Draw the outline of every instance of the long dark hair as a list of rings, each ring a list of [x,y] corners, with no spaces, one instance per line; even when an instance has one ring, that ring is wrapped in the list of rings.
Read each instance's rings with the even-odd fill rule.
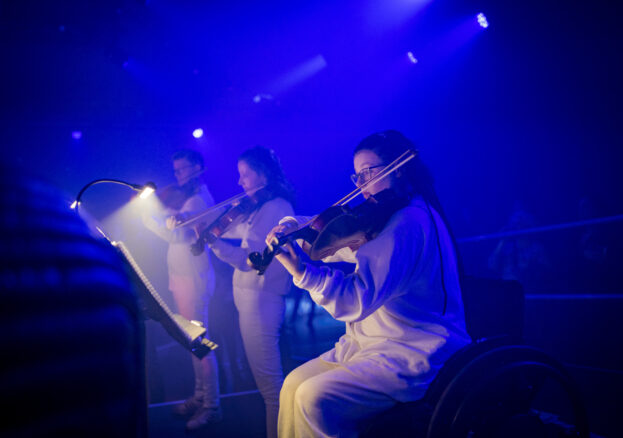
[[[421,196],[428,205],[435,209],[442,219],[449,233],[454,246],[460,271],[463,269],[457,242],[438,197],[434,185],[434,179],[429,169],[422,160],[419,151],[415,157],[399,169],[394,185],[398,193],[412,199],[417,196]],[[387,130],[372,134],[362,140],[354,150],[354,155],[363,150],[370,150],[380,157],[384,164],[388,164],[409,149],[416,151],[415,144],[400,132],[395,130]]]
[[[286,178],[281,165],[280,161],[273,150],[262,146],[258,145],[244,151],[239,157],[237,161],[243,161],[249,165],[256,173],[264,175],[267,181],[267,183],[264,191],[269,194],[268,199],[280,197],[295,205],[295,192],[293,186]]]
[[[417,155],[398,170],[394,182],[394,188],[399,194],[404,195],[411,199],[420,195],[426,203],[435,231],[439,252],[441,275],[441,282],[444,293],[444,301],[442,315],[446,313],[448,296],[445,284],[442,252],[439,231],[433,216],[430,211],[430,207],[434,208],[442,219],[450,237],[455,251],[459,278],[464,277],[464,269],[457,242],[436,193],[434,186],[434,180],[430,171],[421,159],[418,151]],[[363,150],[368,150],[375,153],[382,160],[383,164],[388,164],[409,149],[416,151],[414,144],[400,132],[395,130],[387,130],[370,135],[363,139],[355,149],[354,155]]]
[[[430,171],[420,158],[420,154],[418,152],[415,158],[411,160],[397,171],[394,185],[399,194],[404,195],[411,199],[412,197],[420,196],[437,211],[443,216],[443,211],[434,187],[434,180]],[[416,151],[415,145],[399,131],[393,130],[387,130],[381,132],[375,133],[363,139],[357,146],[354,151],[354,155],[363,150],[368,150],[375,153],[382,160],[383,164],[388,164],[398,157],[405,151],[410,150]]]

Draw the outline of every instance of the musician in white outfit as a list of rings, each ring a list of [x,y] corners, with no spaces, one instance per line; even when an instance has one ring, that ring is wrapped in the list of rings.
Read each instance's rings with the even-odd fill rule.
[[[277,434],[277,420],[279,409],[279,394],[283,380],[283,374],[279,344],[280,329],[285,316],[285,296],[291,288],[291,277],[281,264],[275,263],[261,276],[246,263],[250,252],[260,251],[265,247],[264,238],[283,216],[293,215],[293,188],[285,178],[279,161],[273,151],[264,147],[257,146],[243,152],[238,160],[239,183],[255,204],[250,211],[236,218],[221,237],[241,240],[240,246],[235,246],[224,240],[214,238],[209,241],[209,246],[217,257],[234,267],[233,282],[234,301],[239,314],[239,322],[244,346],[251,370],[266,407],[266,429],[268,438],[275,438]]]
[[[417,400],[423,396],[428,386],[448,357],[470,341],[465,328],[455,248],[427,170],[417,156],[388,177],[365,188],[363,194],[366,199],[387,189],[406,199],[405,206],[394,212],[375,238],[365,243],[355,251],[344,247],[330,261],[344,260],[356,263],[355,271],[348,275],[339,270],[307,263],[299,247],[285,244],[285,251],[276,257],[293,276],[295,285],[308,291],[315,302],[323,307],[335,318],[346,323],[346,332],[331,350],[295,369],[285,380],[280,396],[279,436],[285,438],[302,437],[357,436],[364,420],[401,402]],[[354,153],[355,183],[361,185],[372,178],[403,152],[414,146],[398,131],[384,131],[367,137],[359,144]],[[287,218],[268,234],[266,241],[270,246],[279,235],[293,230],[299,221],[295,218]]]
[[[169,286],[179,313],[187,319],[200,321],[208,328],[208,302],[214,292],[215,278],[209,251],[197,256],[191,254],[190,245],[196,241],[197,235],[192,226],[176,227],[180,221],[206,211],[208,207],[214,205],[214,201],[206,185],[201,182],[199,176],[203,171],[203,159],[198,152],[191,150],[180,150],[174,154],[172,158],[174,173],[178,183],[173,196],[168,197],[177,199],[166,210],[143,216],[143,221],[147,228],[169,243],[167,259]],[[222,419],[219,398],[218,368],[214,353],[210,353],[201,360],[192,355],[195,380],[194,394],[183,403],[174,407],[174,412],[183,416],[190,416],[186,426],[188,430],[195,430]],[[219,214],[215,211],[206,221]]]

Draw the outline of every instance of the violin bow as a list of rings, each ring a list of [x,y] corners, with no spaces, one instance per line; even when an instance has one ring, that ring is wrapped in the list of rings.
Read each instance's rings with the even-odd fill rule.
[[[333,204],[333,206],[341,206],[346,204],[361,194],[365,188],[378,182],[385,178],[398,169],[417,156],[418,152],[410,149],[408,149],[386,166],[376,175],[368,181],[357,188]],[[310,224],[318,216],[314,216],[308,221],[300,226],[300,229]]]
[[[221,208],[232,204],[239,200],[249,196],[245,191],[241,193],[212,206],[200,213],[188,219],[177,224],[174,229],[177,229],[188,225],[193,223],[217,210]],[[253,189],[252,188],[253,194],[265,187],[265,185],[263,185]]]

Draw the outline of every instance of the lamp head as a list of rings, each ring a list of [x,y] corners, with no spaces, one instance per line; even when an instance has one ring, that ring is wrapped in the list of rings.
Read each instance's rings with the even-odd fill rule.
[[[140,188],[140,192],[139,196],[142,200],[147,198],[154,193],[156,189],[156,185],[152,182],[149,182]]]

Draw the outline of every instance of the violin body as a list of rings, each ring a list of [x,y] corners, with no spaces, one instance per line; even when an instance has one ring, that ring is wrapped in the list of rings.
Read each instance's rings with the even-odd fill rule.
[[[306,243],[302,247],[309,255],[312,260],[320,260],[335,254],[338,250],[347,247],[354,251],[367,242],[375,238],[385,226],[387,222],[396,211],[408,205],[410,199],[398,195],[390,188],[370,197],[363,203],[352,209],[347,206],[332,206],[314,218],[308,225],[280,238],[276,248],[271,252],[267,247],[262,254],[255,252],[249,255],[248,263],[262,275],[278,251],[278,247],[291,240],[302,239]]]
[[[305,242],[303,249],[307,251],[313,260],[318,260],[334,254],[341,248],[348,247],[354,250],[358,249],[361,245],[377,236],[385,226],[387,222],[395,212],[409,204],[411,198],[405,194],[399,194],[390,188],[370,196],[361,204],[352,210],[345,206],[349,201],[362,194],[364,189],[387,177],[411,160],[416,157],[417,152],[409,148],[390,163],[384,166],[380,172],[363,184],[357,184],[357,189],[347,195],[298,230],[280,238],[272,251],[266,248],[262,254],[254,252],[249,255],[247,262],[251,267],[257,270],[259,275],[263,274],[279,249],[278,247],[291,240],[302,238]]]
[[[309,226],[312,230],[316,231],[315,238],[311,241],[308,253],[312,260],[320,260],[335,254],[339,249],[347,247],[353,250],[358,249],[361,245],[369,240],[368,231],[361,228],[361,218],[351,209],[346,206],[334,206],[326,210],[317,217]]]
[[[196,242],[191,245],[191,252],[197,256],[204,252],[206,244],[214,241],[222,236],[227,230],[232,223],[242,217],[251,213],[262,203],[269,199],[270,194],[266,189],[262,189],[255,192],[253,196],[249,196],[241,199],[224,212],[208,226],[203,227]]]
[[[163,205],[167,208],[173,210],[180,210],[184,204],[187,199],[186,193],[177,185],[170,185],[158,190],[156,194]]]

